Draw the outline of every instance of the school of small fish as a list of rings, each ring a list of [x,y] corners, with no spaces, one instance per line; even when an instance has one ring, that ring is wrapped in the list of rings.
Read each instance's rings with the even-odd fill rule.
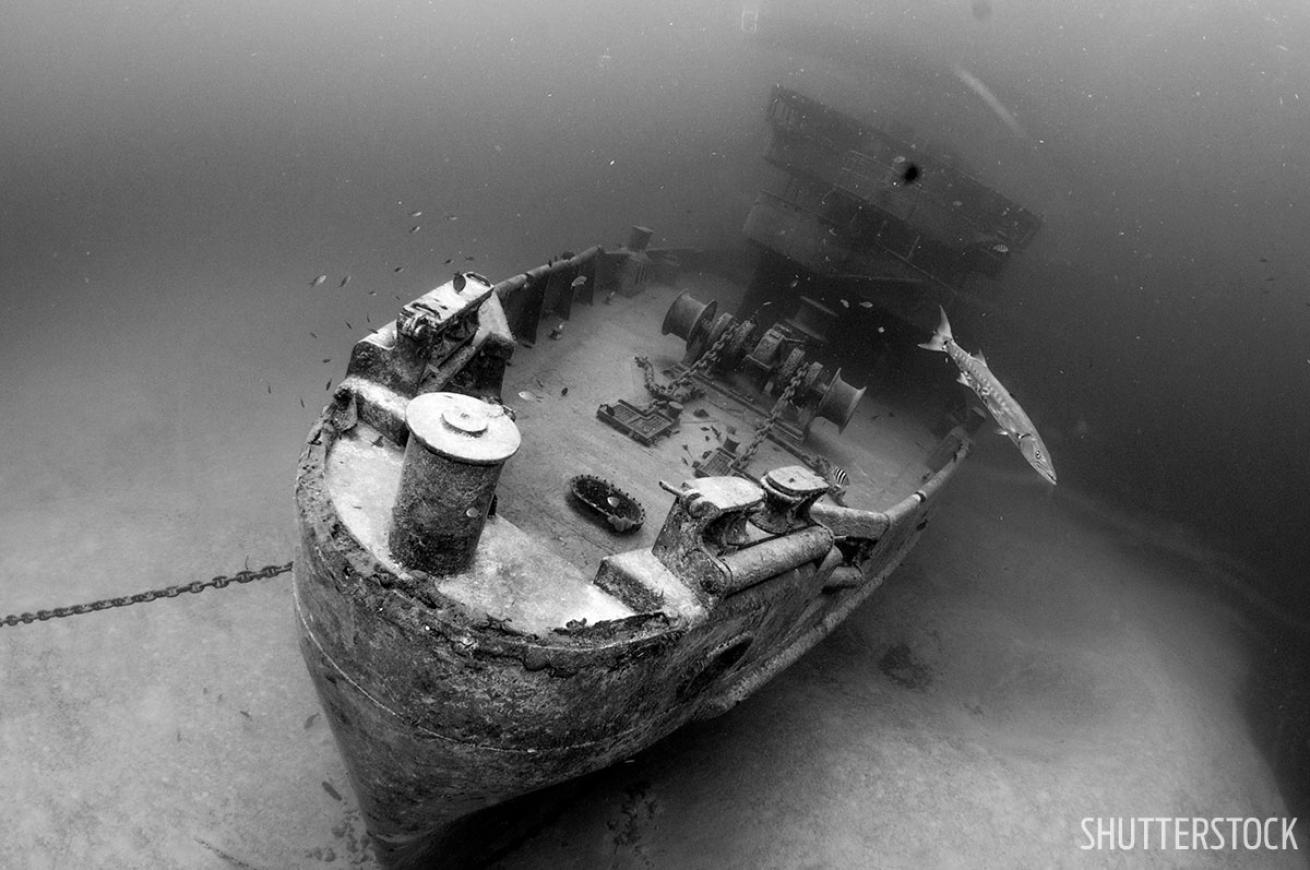
[[[330,277],[330,273],[320,273],[308,281],[309,288],[320,288],[327,284]],[[350,284],[356,275],[347,271],[338,279],[337,288],[344,289]],[[423,229],[423,224],[407,222],[407,235],[419,235]],[[411,209],[404,212],[410,221],[420,218],[424,215],[424,209]],[[407,264],[401,263],[390,266],[391,274],[400,275],[406,272]],[[449,222],[457,221],[459,216],[452,213],[445,213],[440,219]],[[353,334],[355,328],[349,320],[342,319],[345,330]],[[272,396],[274,392],[272,385],[269,381],[263,380],[267,395]],[[444,258],[442,265],[450,265],[455,261],[456,255]],[[364,319],[365,323],[372,324],[371,312],[365,310]],[[301,408],[306,408],[307,404],[303,396],[297,396],[298,402]],[[464,262],[475,262],[475,255],[463,255]],[[315,331],[308,331],[309,338],[317,341],[320,337]],[[378,294],[377,289],[368,289],[367,296],[372,297]],[[322,365],[332,362],[332,357],[322,357]],[[330,379],[325,385],[325,390],[330,391],[333,383]],[[393,300],[402,301],[401,295],[393,293]],[[403,206],[403,201],[396,204]]]

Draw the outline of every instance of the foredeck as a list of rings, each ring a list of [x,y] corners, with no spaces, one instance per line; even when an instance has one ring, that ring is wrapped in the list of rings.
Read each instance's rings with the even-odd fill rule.
[[[659,486],[660,480],[676,485],[694,479],[692,464],[729,434],[744,445],[765,415],[715,390],[686,404],[678,430],[647,447],[597,419],[597,406],[623,399],[643,406],[651,399],[634,356],[648,357],[662,381],[670,380],[669,370],[681,361],[686,347],[680,338],[659,334],[664,314],[678,293],[687,289],[701,301],[718,300],[721,311],[735,309],[741,290],[735,285],[708,273],[683,274],[677,288],[650,284],[634,298],[620,296],[572,307],[570,319],[543,321],[535,346],[517,346],[505,379],[503,399],[516,413],[523,444],[505,466],[498,488],[498,512],[590,575],[605,555],[652,545],[673,498]],[[843,467],[850,477],[844,503],[854,508],[883,509],[913,493],[928,470],[925,462],[936,441],[928,427],[939,413],[939,403],[929,400],[916,409],[872,383],[843,434],[828,420],[816,420],[802,449]],[[582,514],[568,493],[570,480],[581,473],[603,477],[637,499],[647,513],[644,526],[636,532],[619,535],[597,518]],[[773,467],[802,464],[800,458],[766,439],[745,472],[756,478]],[[563,324],[556,340],[548,337],[557,324]]]

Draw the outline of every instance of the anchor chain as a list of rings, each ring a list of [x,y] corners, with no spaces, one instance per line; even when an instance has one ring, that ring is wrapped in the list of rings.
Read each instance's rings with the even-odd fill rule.
[[[731,338],[741,327],[725,329],[710,348],[676,378],[667,384],[661,385],[656,382],[653,364],[644,356],[635,357],[636,364],[642,368],[647,391],[656,399],[675,400],[678,392],[689,384],[695,375],[707,370],[715,364],[723,349]],[[749,319],[746,324],[754,324]]]
[[[91,602],[28,613],[13,614],[0,618],[0,627],[14,626],[153,601],[162,598],[175,598],[184,592],[199,593],[210,588],[223,588],[233,583],[244,584],[259,579],[269,579],[291,571],[294,563],[290,562],[280,565],[271,564],[257,570],[242,570],[231,576],[218,575],[207,581],[195,581],[142,592],[131,595],[103,599]]]
[[[806,367],[800,366],[774,404],[768,416],[756,429],[749,444],[729,464],[729,473],[734,474],[745,468],[756,452],[783,414],[787,405],[805,379],[807,372]]]

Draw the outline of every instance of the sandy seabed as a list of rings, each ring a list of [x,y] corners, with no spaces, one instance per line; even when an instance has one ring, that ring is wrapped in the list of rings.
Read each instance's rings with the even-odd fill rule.
[[[1081,820],[1091,817],[1280,817],[1288,814],[1238,705],[1250,662],[1242,640],[1243,617],[1211,592],[1215,567],[1058,489],[1051,492],[1001,440],[988,437],[948,490],[921,543],[887,585],[828,639],[751,699],[717,720],[691,725],[632,760],[589,778],[566,805],[498,859],[503,868],[595,867],[888,868],[1136,866],[1303,867],[1305,851],[1087,851]],[[298,868],[375,866],[351,789],[296,647],[288,577],[0,631],[0,760],[8,783],[0,793],[0,866],[35,868]],[[17,611],[124,593],[292,559],[295,536],[289,497],[241,502],[282,472],[290,490],[295,449],[244,456],[240,473],[174,481],[118,470],[114,486],[89,487],[77,496],[44,491],[7,509],[5,565]],[[211,492],[201,505],[186,493]]]

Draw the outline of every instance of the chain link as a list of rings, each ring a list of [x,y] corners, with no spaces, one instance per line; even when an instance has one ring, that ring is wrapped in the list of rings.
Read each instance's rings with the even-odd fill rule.
[[[222,589],[233,583],[244,584],[259,579],[269,579],[292,571],[293,562],[280,565],[271,564],[257,570],[242,570],[231,576],[218,575],[207,581],[195,581],[142,592],[131,595],[108,598],[90,602],[29,613],[13,614],[0,618],[0,627],[7,627],[115,608],[153,601],[161,597],[174,598],[185,592],[199,593],[209,588]]]
[[[735,457],[729,465],[729,472],[734,474],[745,468],[784,412],[787,405],[805,379],[808,367],[800,365],[782,393],[774,404],[769,415],[756,429],[751,440],[743,451]]]
[[[690,366],[671,382],[665,385],[658,384],[655,379],[654,367],[648,358],[641,356],[634,357],[637,365],[642,368],[647,391],[657,399],[676,400],[677,393],[688,385],[694,376],[707,370],[715,364],[731,337],[748,324],[753,328],[753,320],[749,320],[742,324],[724,329],[713,345]]]

